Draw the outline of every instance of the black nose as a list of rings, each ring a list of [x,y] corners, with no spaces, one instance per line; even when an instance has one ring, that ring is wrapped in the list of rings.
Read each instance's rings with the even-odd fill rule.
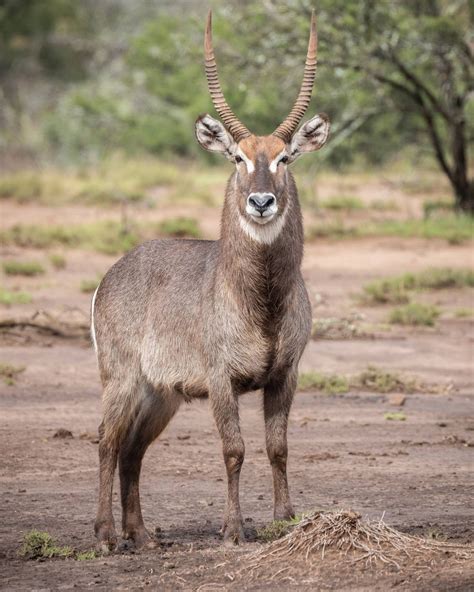
[[[270,193],[254,193],[248,196],[248,203],[259,212],[262,213],[274,204],[276,200],[274,195]]]

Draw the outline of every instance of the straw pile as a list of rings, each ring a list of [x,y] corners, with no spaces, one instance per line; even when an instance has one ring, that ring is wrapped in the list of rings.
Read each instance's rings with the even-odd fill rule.
[[[470,558],[472,549],[468,546],[425,539],[401,533],[386,524],[382,519],[377,522],[369,522],[361,520],[361,515],[355,512],[342,510],[333,512],[314,512],[304,517],[292,531],[284,537],[271,543],[251,556],[247,569],[254,571],[278,562],[279,565],[292,565],[301,560],[310,563],[324,560],[326,555],[335,551],[352,562],[357,563],[361,562],[370,565],[380,563],[400,569],[408,564],[430,561],[441,555],[459,560]]]

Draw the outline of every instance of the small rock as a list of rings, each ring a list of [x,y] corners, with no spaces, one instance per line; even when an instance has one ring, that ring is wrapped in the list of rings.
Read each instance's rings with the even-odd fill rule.
[[[406,400],[406,396],[400,393],[395,393],[397,394],[393,394],[388,397],[388,401],[390,405],[398,406],[402,406],[405,404]]]
[[[258,501],[259,500],[263,500],[264,498],[265,497],[261,494],[257,496]]]
[[[177,438],[179,440],[188,440],[190,439],[190,435],[178,435]]]
[[[54,433],[53,438],[64,439],[70,439],[74,438],[72,432],[66,429],[62,428],[60,428]]]

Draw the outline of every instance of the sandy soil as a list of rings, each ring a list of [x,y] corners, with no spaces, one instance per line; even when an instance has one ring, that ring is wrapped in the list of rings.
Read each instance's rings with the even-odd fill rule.
[[[288,590],[474,590],[474,564],[470,560],[457,564],[448,561],[418,572],[351,568],[337,557],[287,576],[249,580],[245,574],[245,556],[257,548],[256,531],[272,519],[271,475],[265,453],[260,394],[242,397],[242,425],[247,448],[242,476],[241,499],[249,542],[233,550],[223,547],[218,533],[225,500],[224,472],[219,439],[206,401],[184,407],[145,457],[142,482],[142,499],[146,524],[152,529],[159,526],[160,549],[138,553],[125,552],[85,562],[70,560],[24,561],[16,555],[24,533],[33,528],[50,532],[59,542],[83,551],[94,547],[93,528],[97,490],[97,427],[100,421],[100,389],[94,355],[87,342],[19,332],[0,337],[0,362],[27,366],[13,387],[0,382],[1,418],[0,588],[7,590],[143,590]],[[451,246],[435,241],[387,239],[313,243],[306,247],[304,272],[312,298],[314,317],[354,318],[374,333],[367,338],[311,341],[305,353],[301,369],[348,374],[360,372],[371,364],[440,385],[440,394],[408,394],[403,408],[407,421],[385,421],[384,412],[399,410],[388,394],[355,392],[333,397],[313,392],[297,393],[289,427],[290,463],[288,472],[296,510],[351,508],[370,518],[380,518],[404,532],[437,536],[464,543],[473,543],[472,468],[474,429],[472,357],[474,333],[473,320],[455,318],[455,309],[472,307],[472,290],[448,290],[419,295],[422,301],[437,303],[444,312],[435,328],[412,330],[389,327],[385,323],[389,307],[363,307],[355,296],[363,284],[375,278],[428,267],[472,265],[472,245]],[[66,252],[67,268],[35,279],[2,277],[4,286],[19,286],[34,293],[33,303],[1,310],[2,317],[39,310],[79,310],[87,316],[90,295],[79,293],[79,282],[103,273],[115,258],[76,251]],[[3,248],[2,256],[46,260],[45,253]],[[217,213],[202,211],[210,236],[216,234]],[[52,438],[59,427],[73,431],[73,439]],[[119,503],[116,495],[115,510],[119,522]],[[10,211],[10,222],[17,220]]]

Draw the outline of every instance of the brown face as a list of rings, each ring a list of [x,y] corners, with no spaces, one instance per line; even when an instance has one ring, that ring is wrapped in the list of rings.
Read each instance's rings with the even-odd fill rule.
[[[238,206],[241,216],[248,217],[251,222],[262,225],[267,223],[285,210],[287,203],[287,195],[285,190],[287,183],[287,166],[289,159],[287,145],[280,139],[274,136],[268,136],[260,137],[252,135],[240,141],[235,151],[234,160],[236,167],[235,183],[239,200]]]
[[[201,146],[207,150],[220,153],[235,164],[236,172],[231,181],[232,199],[236,203],[240,217],[240,223],[245,232],[257,241],[270,244],[282,229],[291,206],[290,200],[295,198],[296,192],[286,191],[291,178],[287,166],[302,154],[317,150],[325,143],[329,130],[329,122],[325,114],[317,115],[301,126],[288,143],[275,135],[263,136],[248,135],[238,142],[234,138],[219,121],[206,114],[196,120],[196,137]]]

